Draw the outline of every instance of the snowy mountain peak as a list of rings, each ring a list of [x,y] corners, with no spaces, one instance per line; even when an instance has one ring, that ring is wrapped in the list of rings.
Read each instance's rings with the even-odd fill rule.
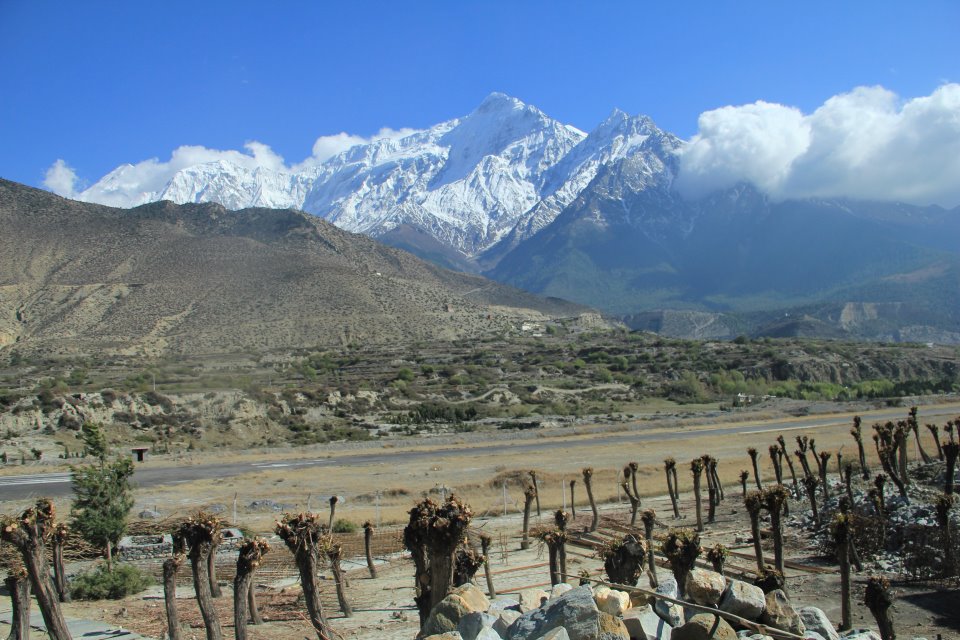
[[[547,224],[596,176],[599,167],[630,154],[657,154],[663,151],[657,144],[644,149],[646,139],[664,135],[646,116],[631,116],[617,109],[588,135],[574,127],[552,119],[536,107],[503,93],[492,92],[470,114],[400,136],[378,138],[350,147],[325,160],[289,167],[273,156],[261,162],[256,149],[247,148],[253,155],[227,151],[219,158],[197,155],[198,161],[161,163],[156,160],[118,167],[81,195],[82,199],[117,205],[167,199],[178,203],[217,202],[232,210],[248,207],[299,208],[322,217],[347,230],[385,238],[402,227],[417,228],[470,260],[491,248],[509,234],[529,235]],[[644,164],[654,167],[662,165],[652,161]]]

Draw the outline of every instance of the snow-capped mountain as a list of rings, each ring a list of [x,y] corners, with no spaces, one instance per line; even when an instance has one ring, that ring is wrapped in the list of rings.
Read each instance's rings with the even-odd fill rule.
[[[131,164],[119,167],[82,193],[80,199],[112,204],[114,193],[138,204],[165,199],[179,203],[215,201],[232,210],[246,207],[297,208],[318,215],[349,231],[383,237],[400,228],[412,227],[471,261],[509,237],[510,246],[545,227],[584,190],[602,167],[633,156],[660,176],[656,181],[670,183],[675,169],[675,153],[683,142],[661,131],[646,116],[631,117],[617,109],[589,135],[546,116],[541,110],[503,94],[493,93],[470,114],[402,137],[380,139],[353,147],[321,163],[296,170],[270,168],[221,159],[182,167],[153,191],[131,194],[127,174],[136,170]]]

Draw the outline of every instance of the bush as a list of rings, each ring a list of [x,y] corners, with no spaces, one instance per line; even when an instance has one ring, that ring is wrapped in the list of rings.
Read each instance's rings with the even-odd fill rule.
[[[71,587],[71,592],[74,599],[83,600],[121,599],[125,597],[142,591],[154,583],[151,577],[142,573],[138,568],[128,565],[117,565],[111,570],[104,565],[100,565],[92,571],[80,574],[73,579]]]
[[[346,519],[338,519],[333,523],[332,532],[335,533],[353,533],[357,532],[358,528],[356,524]]]

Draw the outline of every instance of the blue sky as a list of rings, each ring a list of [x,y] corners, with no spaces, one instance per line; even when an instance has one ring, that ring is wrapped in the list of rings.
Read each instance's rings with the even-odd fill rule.
[[[765,99],[811,112],[831,97],[862,85],[881,85],[904,99],[929,95],[943,83],[960,81],[960,2],[841,2],[479,2],[49,2],[41,0],[0,0],[0,59],[6,61],[0,101],[0,176],[38,186],[54,160],[64,158],[84,182],[93,182],[120,163],[168,157],[174,148],[186,144],[234,150],[253,139],[266,144],[292,164],[308,157],[315,139],[342,131],[367,137],[383,127],[423,127],[470,112],[490,91],[503,91],[534,105],[558,119],[589,131],[615,107],[652,116],[660,126],[686,138],[696,133],[701,112]]]

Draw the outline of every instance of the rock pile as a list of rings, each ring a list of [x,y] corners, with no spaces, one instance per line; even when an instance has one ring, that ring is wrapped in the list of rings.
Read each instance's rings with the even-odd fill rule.
[[[606,587],[555,585],[549,592],[536,589],[521,593],[517,599],[502,596],[490,602],[476,586],[466,584],[456,589],[434,609],[421,632],[420,640],[704,640],[711,638],[718,640],[767,640],[772,637],[741,625],[691,607],[684,607],[637,593],[631,594]],[[765,626],[815,640],[880,640],[873,631],[857,630],[839,636],[823,611],[814,607],[796,608],[781,589],[765,594],[757,586],[726,578],[712,571],[697,569],[688,574],[685,591],[690,602],[719,610]],[[677,599],[677,582],[670,577],[661,582],[658,593]]]

